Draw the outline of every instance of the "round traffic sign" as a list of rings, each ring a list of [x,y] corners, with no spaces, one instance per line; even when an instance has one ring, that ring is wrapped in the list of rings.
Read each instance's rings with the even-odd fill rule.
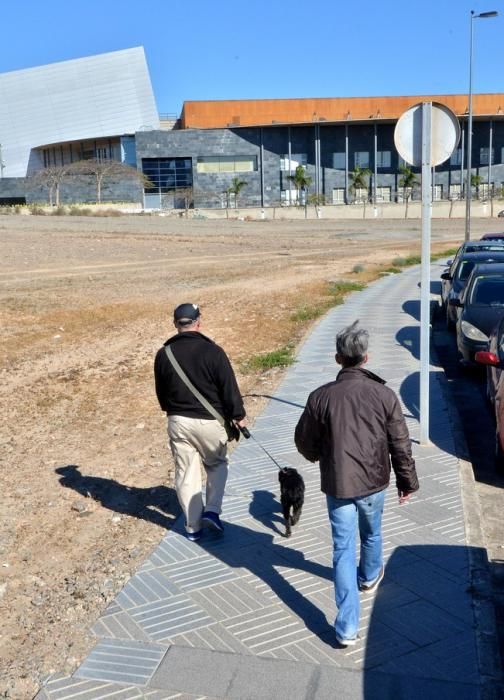
[[[431,165],[436,166],[446,161],[452,154],[460,139],[460,126],[456,116],[448,107],[433,101],[432,106],[431,135]],[[410,164],[419,168],[422,164],[422,103],[418,103],[402,114],[396,125],[394,133],[394,143],[401,157]]]

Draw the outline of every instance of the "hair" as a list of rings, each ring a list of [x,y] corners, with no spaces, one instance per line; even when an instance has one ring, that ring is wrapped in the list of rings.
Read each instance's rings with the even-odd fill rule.
[[[182,329],[187,330],[189,329],[196,324],[197,324],[200,319],[198,318],[193,320],[191,319],[181,319],[175,322],[177,329]]]
[[[342,359],[346,366],[355,366],[361,364],[364,360],[368,347],[368,343],[369,335],[368,331],[362,328],[358,328],[359,320],[356,321],[336,334],[336,352]]]

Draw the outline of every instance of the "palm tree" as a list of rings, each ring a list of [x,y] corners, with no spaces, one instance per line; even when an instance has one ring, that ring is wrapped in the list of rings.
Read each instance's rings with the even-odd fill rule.
[[[226,191],[228,195],[233,193],[234,197],[235,207],[236,209],[238,205],[238,199],[241,191],[248,183],[239,179],[238,177],[234,177],[230,186]],[[228,208],[229,206],[229,196],[228,198]]]
[[[363,202],[364,206],[363,214],[363,218],[365,218],[366,204],[368,195],[369,183],[369,179],[371,175],[371,171],[368,167],[362,168],[356,165],[353,170],[349,172],[349,177],[351,181],[350,190],[355,197],[357,190],[365,190],[366,192]]]
[[[483,181],[483,178],[479,175],[475,174],[471,174],[471,191],[470,195],[472,199],[472,192],[475,187],[476,191],[477,198],[479,198],[479,188]]]
[[[412,194],[413,188],[418,182],[418,180],[414,172],[408,166],[402,165],[399,168],[402,176],[399,181],[399,185],[403,190],[403,198],[406,204],[405,209],[405,218],[409,217],[408,216],[408,208],[409,200]]]
[[[297,165],[294,175],[287,176],[287,179],[292,182],[297,192],[297,200],[299,205],[304,204],[305,208],[305,219],[307,216],[307,201],[306,192],[312,182],[312,178],[306,174],[306,171],[303,165]]]

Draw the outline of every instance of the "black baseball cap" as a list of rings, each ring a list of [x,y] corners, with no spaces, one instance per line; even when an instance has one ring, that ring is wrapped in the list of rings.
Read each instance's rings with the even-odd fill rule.
[[[174,321],[177,323],[187,324],[195,321],[199,318],[201,314],[198,305],[190,303],[183,303],[176,307],[174,311]]]

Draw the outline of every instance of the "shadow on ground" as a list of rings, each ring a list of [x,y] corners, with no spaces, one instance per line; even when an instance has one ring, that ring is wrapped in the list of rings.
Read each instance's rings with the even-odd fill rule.
[[[181,512],[175,490],[165,486],[160,486],[149,488],[140,488],[123,485],[112,479],[93,476],[87,476],[81,473],[78,465],[65,465],[54,470],[60,476],[59,483],[66,488],[73,489],[76,493],[100,503],[103,507],[119,513],[136,517],[153,523],[167,529],[171,528]]]

